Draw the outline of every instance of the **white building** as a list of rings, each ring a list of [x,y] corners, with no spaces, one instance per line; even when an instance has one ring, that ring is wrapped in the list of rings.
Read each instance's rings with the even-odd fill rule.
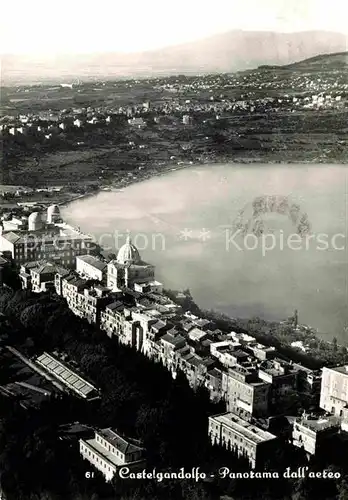
[[[140,470],[145,468],[144,449],[133,442],[129,439],[124,438],[111,429],[107,428],[95,432],[95,438],[87,440],[80,439],[80,453],[84,459],[88,460],[94,467],[101,471],[107,481],[111,480],[118,469],[125,466],[130,469],[135,470]]]
[[[337,434],[340,428],[340,420],[336,417],[313,417],[310,415],[304,415],[303,417],[295,420],[293,427],[292,440],[293,438],[293,445],[304,449],[308,454],[313,455],[317,454],[323,443]]]
[[[99,259],[91,255],[82,255],[76,257],[76,272],[80,274],[84,278],[97,280],[102,282],[106,278],[107,264]]]
[[[273,451],[277,443],[277,437],[274,435],[255,426],[232,413],[225,413],[209,417],[209,427],[208,431],[212,444],[216,444],[236,451],[239,456],[244,456],[248,458],[253,469]]]
[[[344,366],[332,368],[324,367],[322,373],[320,401],[320,408],[336,416],[343,416],[343,410],[348,403],[348,365]]]
[[[0,224],[0,252],[10,252],[14,263],[18,266],[28,262],[47,260],[70,268],[75,266],[75,256],[90,254],[96,250],[97,246],[90,235],[83,234],[79,229],[62,222],[58,206],[52,205],[46,212],[32,212],[28,218],[27,227],[23,218],[23,225],[17,224],[17,230],[7,230],[4,226]]]

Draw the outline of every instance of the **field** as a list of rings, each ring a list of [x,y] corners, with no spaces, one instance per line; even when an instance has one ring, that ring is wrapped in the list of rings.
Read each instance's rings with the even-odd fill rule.
[[[148,80],[100,81],[81,83],[71,88],[50,85],[4,88],[2,99],[2,146],[0,183],[12,185],[39,186],[62,185],[74,192],[79,192],[89,186],[124,185],[132,180],[146,178],[165,169],[184,164],[216,162],[279,162],[346,163],[348,159],[348,99],[347,66],[341,56],[337,55],[322,60],[314,59],[298,65],[280,68],[265,68],[234,75],[183,76]],[[135,127],[129,124],[129,118],[144,119],[144,126]],[[319,96],[323,96],[323,106],[311,101]],[[183,124],[184,114],[190,115],[190,124]],[[20,131],[10,135],[10,126]],[[81,126],[75,126],[75,119],[81,120]]]

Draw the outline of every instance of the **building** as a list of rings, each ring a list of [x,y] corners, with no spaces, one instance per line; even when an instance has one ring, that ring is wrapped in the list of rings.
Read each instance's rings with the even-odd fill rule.
[[[191,125],[193,122],[193,120],[191,116],[189,115],[183,115],[182,121],[184,125]]]
[[[47,260],[71,268],[75,267],[75,262],[76,256],[90,254],[94,253],[98,247],[91,236],[84,234],[78,229],[72,227],[62,222],[57,222],[60,218],[59,210],[57,206],[53,206],[48,209],[46,216],[38,212],[34,212],[28,217],[28,229],[19,229],[15,231],[6,231],[0,225],[0,252],[9,252],[16,266],[29,262]]]
[[[55,274],[55,287],[57,293],[66,299],[68,306],[73,313],[79,317],[87,319],[88,322],[100,325],[101,315],[107,305],[115,299],[115,294],[110,294],[110,290],[101,284],[93,284],[88,280],[84,279],[72,272],[68,274],[63,270],[59,273]]]
[[[273,359],[276,355],[276,351],[275,347],[271,346],[266,346],[262,344],[257,343],[253,344],[248,345],[247,348],[255,357],[261,361]]]
[[[188,381],[190,386],[194,389],[196,389],[200,386],[205,386],[207,377],[208,370],[212,369],[216,363],[210,358],[202,357],[198,355],[190,350],[184,349],[178,352],[178,367],[185,375]]]
[[[297,370],[298,374],[297,387],[303,398],[307,398],[308,406],[313,408],[313,409],[318,407],[320,402],[321,384],[322,374],[321,370],[312,370],[307,368],[300,364],[293,363],[293,368]]]
[[[107,334],[111,338],[115,336],[119,337],[120,336],[122,337],[124,326],[125,319],[124,309],[125,311],[125,306],[122,301],[115,301],[105,306],[105,311],[102,311],[101,316],[101,322],[100,326]]]
[[[188,333],[188,337],[194,342],[201,342],[206,339],[209,335],[208,333],[204,331],[197,327],[193,327]]]
[[[243,367],[238,365],[222,373],[222,392],[227,405],[227,409],[241,415],[245,418],[251,418],[251,416],[262,416],[267,414],[269,403],[269,392],[272,385],[258,378],[258,373],[256,369]]]
[[[176,376],[178,365],[181,364],[180,368],[184,368],[183,365],[183,357],[181,356],[187,355],[191,357],[192,354],[188,345],[185,338],[181,334],[176,331],[169,331],[161,337],[159,341],[160,347],[160,359],[163,365],[170,371],[171,371],[174,377]],[[179,362],[179,353],[181,354]]]
[[[206,375],[205,386],[209,392],[210,397],[211,401],[216,402],[220,401],[222,397],[222,371],[217,368],[213,368],[208,370]]]
[[[81,398],[90,401],[99,399],[99,392],[97,388],[85,380],[63,362],[59,360],[54,356],[44,351],[44,353],[36,358],[35,364],[41,368],[51,376],[58,380],[65,388]]]
[[[291,406],[295,392],[297,395],[297,389],[298,371],[294,368],[292,364],[280,359],[272,359],[268,360],[262,361],[259,367],[258,377],[265,382],[270,384],[270,403],[272,410],[282,412],[284,411],[284,407]]]
[[[22,264],[20,268],[19,278],[20,278],[22,284],[22,288],[31,290],[34,292],[38,293],[46,291],[50,289],[54,289],[54,285],[55,275],[57,271],[57,266],[53,263],[42,261],[44,262],[30,262],[26,264]]]
[[[28,218],[24,216],[20,218],[16,217],[12,217],[10,220],[2,219],[1,223],[3,228],[3,231],[15,231],[28,229]]]
[[[9,266],[9,263],[7,259],[5,259],[0,253],[0,286],[2,286],[3,282],[4,272],[5,268]]]
[[[76,257],[76,272],[84,278],[90,279],[97,280],[101,282],[106,282],[107,268],[107,263],[97,258],[92,255],[80,255]]]
[[[61,296],[63,293],[63,280],[69,276],[74,274],[72,270],[57,266],[54,282],[56,293]]]
[[[156,280],[152,281],[149,281],[145,283],[134,283],[134,290],[143,293],[154,292],[152,293],[162,294],[163,292],[163,284],[159,282]]]
[[[134,127],[141,128],[142,128],[146,126],[146,122],[140,117],[132,117],[134,118],[128,119],[129,126],[130,125]]]
[[[239,343],[230,341],[223,341],[221,342],[215,342],[210,345],[210,349],[212,356],[219,360],[222,365],[226,368],[231,368],[237,365],[242,365],[250,362],[251,355],[239,348],[240,347]]]
[[[348,403],[348,365],[343,366],[332,368],[324,367],[322,371],[322,375],[320,399],[320,408],[336,416],[342,416],[344,408]]]
[[[340,418],[330,416],[326,417],[317,417],[305,414],[300,418],[295,419],[293,426],[292,439],[293,445],[304,449],[304,451],[311,455],[315,455],[319,453],[322,446],[328,442],[333,437],[337,435],[340,430]]]
[[[261,465],[271,454],[276,448],[278,441],[276,436],[240,418],[236,415],[232,413],[225,413],[209,417],[209,426],[208,431],[212,444],[219,445],[228,449],[236,451],[239,456],[243,456],[249,459],[252,468]]]
[[[107,481],[111,480],[119,468],[125,466],[133,471],[144,469],[146,464],[144,457],[145,450],[134,441],[123,437],[108,427],[108,429],[96,430],[94,438],[86,440],[82,439],[79,440],[80,448],[80,453],[84,459],[88,460],[94,467],[101,471]]]
[[[111,290],[116,291],[122,288],[134,288],[135,284],[154,282],[155,274],[155,267],[152,265],[142,261],[138,250],[132,242],[129,235],[125,244],[119,249],[116,260],[109,261],[107,268],[107,285]]]

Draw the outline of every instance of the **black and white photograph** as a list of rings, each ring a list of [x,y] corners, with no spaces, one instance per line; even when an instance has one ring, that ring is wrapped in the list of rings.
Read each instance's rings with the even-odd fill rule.
[[[1,6],[0,42],[0,500],[348,500],[348,0],[133,0],[68,1],[18,0]]]

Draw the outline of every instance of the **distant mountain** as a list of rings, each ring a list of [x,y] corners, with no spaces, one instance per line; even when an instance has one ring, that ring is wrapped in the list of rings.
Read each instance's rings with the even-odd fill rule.
[[[38,58],[29,56],[7,55],[2,56],[2,81],[65,80],[76,78],[115,78],[125,76],[142,76],[153,75],[228,72],[254,68],[263,65],[287,65],[302,59],[308,59],[323,53],[328,54],[346,51],[348,46],[347,36],[339,33],[320,31],[313,31],[290,33],[233,31],[198,41],[167,48],[139,53],[111,53],[80,55],[55,55]]]

